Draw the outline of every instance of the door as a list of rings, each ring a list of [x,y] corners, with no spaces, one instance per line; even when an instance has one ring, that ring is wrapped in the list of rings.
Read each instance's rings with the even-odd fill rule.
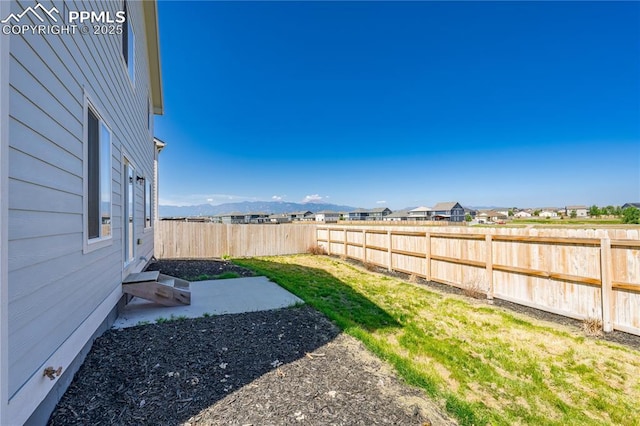
[[[124,162],[124,174],[125,178],[124,193],[124,209],[123,220],[124,236],[123,240],[124,248],[124,265],[127,266],[134,260],[135,256],[135,178],[135,171],[133,166],[125,157]]]

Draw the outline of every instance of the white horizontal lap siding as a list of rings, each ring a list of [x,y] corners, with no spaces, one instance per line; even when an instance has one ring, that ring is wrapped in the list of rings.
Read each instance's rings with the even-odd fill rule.
[[[10,384],[17,383],[24,384],[23,378],[26,373],[30,376],[35,364],[39,371],[45,367],[42,363],[54,353],[64,341],[56,330],[65,330],[70,323],[79,326],[91,313],[115,288],[112,277],[119,276],[119,254],[114,252],[111,256],[99,260],[78,271],[69,274],[67,278],[58,279],[43,286],[34,294],[13,300],[10,293],[10,303],[14,308],[16,314],[11,317],[9,338],[13,345],[9,352],[21,353],[20,358],[14,359],[10,356]],[[38,277],[32,277],[32,281],[47,280],[46,274]],[[37,312],[37,320],[33,320],[33,312]],[[67,337],[75,330],[66,330]],[[8,279],[12,279],[12,273]]]
[[[8,236],[8,189],[8,118],[9,110],[8,92],[9,86],[8,82],[9,74],[9,37],[0,37],[0,194],[3,194],[0,198],[0,424],[8,424],[8,326],[8,246],[7,242]],[[7,16],[10,12],[10,4],[6,2],[0,2],[0,16]]]
[[[154,146],[147,124],[147,108],[149,88],[147,55],[141,2],[132,1],[128,3],[129,16],[134,26],[136,78],[133,88],[122,58],[120,35],[11,35],[9,61],[9,168],[8,299],[9,373],[8,396],[23,400],[21,392],[42,375],[43,363],[57,352],[82,324],[120,285],[123,272],[122,258],[123,208],[122,156],[125,151],[136,167],[136,174],[150,180],[153,175]],[[84,165],[85,95],[90,100],[112,132],[112,238],[109,246],[83,254]],[[136,238],[142,239],[136,255],[149,258],[153,250],[153,232],[144,232],[144,214],[143,185],[136,185]],[[116,12],[123,4],[119,1],[67,2],[68,10],[88,10]],[[28,2],[12,2],[11,11],[18,12],[33,4]],[[63,15],[63,3],[55,0],[54,4]],[[145,262],[134,262],[132,269],[140,269]],[[67,362],[71,362],[75,354],[69,354]],[[30,401],[35,407],[41,401]]]

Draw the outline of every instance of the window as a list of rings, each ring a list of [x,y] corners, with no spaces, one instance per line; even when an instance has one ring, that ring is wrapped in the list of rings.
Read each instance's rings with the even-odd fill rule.
[[[89,107],[87,117],[87,235],[89,240],[111,237],[112,216],[111,212],[112,208],[111,201],[112,192],[111,183],[111,133],[93,109]]]
[[[123,159],[124,167],[124,174],[125,178],[124,187],[124,262],[125,266],[131,263],[131,262],[135,257],[135,211],[135,188],[136,176],[134,166],[125,158]]]
[[[151,214],[151,204],[152,206],[151,200],[152,196],[151,187],[151,183],[149,179],[146,179],[145,182],[144,196],[145,208],[145,228],[150,228],[152,223]]]
[[[135,83],[135,35],[132,28],[127,6],[127,2],[125,0],[123,8],[127,20],[123,26],[122,37],[122,52],[124,61],[128,69],[129,77],[132,83]]]

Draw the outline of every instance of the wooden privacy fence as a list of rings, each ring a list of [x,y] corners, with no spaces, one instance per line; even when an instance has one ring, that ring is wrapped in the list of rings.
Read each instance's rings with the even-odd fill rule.
[[[317,241],[329,254],[344,256],[386,268],[390,271],[399,271],[442,283],[483,292],[490,299],[497,298],[578,319],[601,318],[604,331],[619,330],[640,335],[640,239],[638,229],[546,229],[490,228],[373,227],[359,226],[343,227],[336,225],[317,227]]]
[[[243,257],[280,255],[302,253],[306,252],[310,246],[316,245],[316,224],[297,224],[259,225],[198,223],[175,221],[160,221],[155,223],[155,231],[154,256],[160,259],[193,258],[219,258],[224,256]]]

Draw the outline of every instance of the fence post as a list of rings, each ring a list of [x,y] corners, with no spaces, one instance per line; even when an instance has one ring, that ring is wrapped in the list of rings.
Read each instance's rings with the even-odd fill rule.
[[[391,272],[393,271],[392,258],[392,235],[391,230],[387,231],[388,239],[388,271]]]
[[[613,297],[611,269],[611,243],[609,237],[601,238],[601,250],[600,254],[601,262],[601,290],[602,312],[602,323],[604,332],[609,332],[613,331]]]
[[[362,234],[363,232],[363,241],[362,245],[363,251],[363,258],[362,262],[365,263],[366,263],[367,259],[366,252],[366,229],[363,229]]]
[[[426,240],[426,261],[425,278],[427,281],[431,281],[431,237],[430,232],[426,232],[425,234]]]
[[[327,232],[327,255],[331,255],[331,228],[328,227],[326,228]]]
[[[348,258],[348,246],[347,241],[347,228],[344,228],[343,231],[344,250],[344,253],[345,259]]]
[[[492,243],[492,235],[488,233],[485,237],[486,245],[486,278],[488,286],[487,293],[487,299],[493,300],[494,294],[493,271]]]

